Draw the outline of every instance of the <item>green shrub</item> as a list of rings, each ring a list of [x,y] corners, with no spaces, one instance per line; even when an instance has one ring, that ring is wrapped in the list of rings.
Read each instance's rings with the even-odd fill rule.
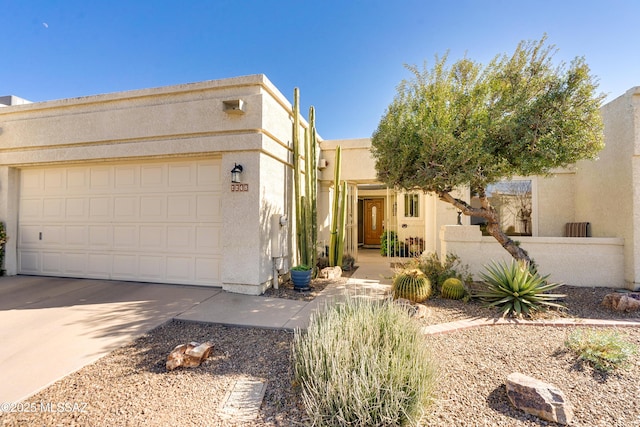
[[[421,270],[429,278],[434,292],[440,293],[443,282],[447,279],[452,277],[457,278],[463,282],[470,282],[472,278],[467,265],[462,265],[461,260],[458,256],[452,253],[447,254],[445,260],[441,261],[437,253],[431,253],[422,256],[413,261],[411,265]]]
[[[432,290],[430,281],[423,272],[418,269],[406,269],[397,274],[393,281],[391,289],[392,293],[394,299],[403,298],[407,299],[413,302],[420,303],[428,299],[431,295]]]
[[[637,348],[633,344],[626,341],[615,331],[601,330],[582,330],[578,329],[571,333],[565,343],[568,348],[578,355],[581,360],[585,360],[595,368],[601,371],[607,372],[611,371],[617,367],[626,365],[630,356],[637,352]]]
[[[397,234],[393,231],[386,231],[381,234],[381,255],[385,256],[400,257],[404,257],[408,256],[408,250],[405,244],[399,241]]]
[[[459,278],[452,277],[445,280],[442,284],[441,290],[441,294],[443,298],[459,300],[464,298],[467,293],[463,283]]]
[[[480,274],[487,285],[487,289],[475,295],[485,301],[487,306],[502,308],[503,316],[510,315],[515,315],[519,317],[523,315],[529,315],[533,312],[550,307],[563,308],[565,307],[553,301],[566,296],[558,294],[546,294],[545,292],[553,290],[562,285],[561,283],[547,283],[548,276],[541,277],[537,272],[532,272],[526,263],[511,260],[511,263],[493,263],[486,267],[487,271]]]
[[[348,297],[345,302],[328,306],[313,315],[306,332],[296,331],[292,346],[293,369],[296,381],[301,388],[303,402],[313,425],[348,426],[416,425],[430,402],[435,380],[435,367],[423,336],[420,332],[418,323],[411,319],[405,310],[390,301],[374,301]]]

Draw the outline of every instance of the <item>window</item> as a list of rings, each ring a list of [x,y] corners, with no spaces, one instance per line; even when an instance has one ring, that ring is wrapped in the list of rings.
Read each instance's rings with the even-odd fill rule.
[[[491,204],[498,212],[501,228],[507,235],[518,236],[532,236],[532,180],[512,180],[510,181],[502,181],[488,186],[486,190],[486,194]],[[475,217],[471,217],[471,224],[480,225],[482,230],[485,221],[483,218]],[[471,197],[471,205],[474,207],[480,207],[480,201],[476,194]]]
[[[412,217],[416,218],[420,216],[419,207],[419,194],[404,194],[404,217]]]

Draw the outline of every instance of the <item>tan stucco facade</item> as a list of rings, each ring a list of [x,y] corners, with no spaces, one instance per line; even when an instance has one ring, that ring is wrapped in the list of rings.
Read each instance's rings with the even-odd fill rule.
[[[220,165],[219,177],[221,192],[219,203],[220,217],[213,222],[219,230],[219,255],[222,268],[217,282],[211,285],[238,292],[261,294],[272,279],[270,216],[289,214],[291,164],[290,160],[291,105],[263,74],[229,79],[118,93],[11,106],[0,108],[0,219],[6,223],[8,237],[5,265],[8,274],[19,273],[18,245],[19,193],[21,169],[106,162],[144,162],[161,160],[217,158]],[[229,173],[236,163],[243,166],[242,181],[244,191],[233,191]]]
[[[292,198],[291,104],[264,75],[256,75],[213,81],[35,103],[29,103],[17,97],[0,97],[6,106],[0,106],[0,220],[6,224],[9,241],[6,246],[5,268],[8,274],[21,274],[21,197],[24,171],[103,164],[117,169],[122,164],[145,166],[165,162],[164,168],[196,162],[210,162],[217,173],[215,188],[207,196],[216,206],[206,226],[216,233],[208,254],[220,267],[215,276],[204,284],[249,294],[260,294],[273,283],[274,276],[295,263]],[[640,88],[635,88],[603,107],[606,145],[598,161],[583,162],[545,177],[532,177],[533,222],[531,242],[540,258],[554,260],[542,254],[552,247],[572,243],[562,239],[566,222],[590,222],[593,237],[613,240],[591,241],[601,248],[590,251],[587,238],[576,243],[575,254],[607,253],[611,263],[611,281],[602,285],[636,288],[640,285]],[[384,199],[385,227],[396,230],[401,241],[418,236],[424,240],[424,251],[435,252],[457,245],[491,244],[468,230],[464,232],[473,238],[458,239],[454,245],[440,231],[457,223],[457,210],[429,194],[420,194],[419,216],[406,216],[404,193],[388,190],[377,181],[370,138],[320,141],[318,211],[320,250],[329,240],[330,209],[336,146],[342,147],[342,180],[349,182],[349,250],[357,254],[363,200]],[[231,184],[230,170],[236,165],[242,165],[241,186]],[[463,189],[455,195],[469,201],[469,193]],[[581,272],[580,265],[571,265],[565,270]],[[117,249],[105,249],[100,256],[107,257]],[[286,217],[285,226],[275,225],[279,217]],[[173,252],[167,240],[166,260]],[[462,226],[469,226],[469,218],[462,216]],[[456,230],[448,229],[447,236],[457,236]],[[62,221],[61,229],[73,223]],[[133,255],[143,255],[143,248]],[[45,243],[40,252],[48,251]],[[550,269],[563,270],[550,264]]]

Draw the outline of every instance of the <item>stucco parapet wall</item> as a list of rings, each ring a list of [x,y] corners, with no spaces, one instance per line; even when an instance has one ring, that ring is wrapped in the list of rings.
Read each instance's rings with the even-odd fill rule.
[[[264,118],[274,116],[272,111],[264,112],[266,96],[271,109],[277,104],[279,120],[290,123],[291,105],[263,74],[228,79],[86,97],[36,103],[3,108],[0,112],[0,164],[12,165],[97,158],[96,154],[86,155],[86,151],[106,151],[107,158],[165,155],[179,152],[187,154],[251,150],[260,150],[286,161],[289,149],[290,125],[273,130],[264,128]],[[245,114],[230,114],[224,111],[223,100],[242,99],[245,103]]]

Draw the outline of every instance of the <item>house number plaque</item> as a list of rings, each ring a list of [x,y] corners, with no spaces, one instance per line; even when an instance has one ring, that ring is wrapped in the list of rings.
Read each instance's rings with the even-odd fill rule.
[[[248,192],[249,187],[248,184],[244,183],[233,183],[235,184],[231,184],[231,191],[234,192]]]

